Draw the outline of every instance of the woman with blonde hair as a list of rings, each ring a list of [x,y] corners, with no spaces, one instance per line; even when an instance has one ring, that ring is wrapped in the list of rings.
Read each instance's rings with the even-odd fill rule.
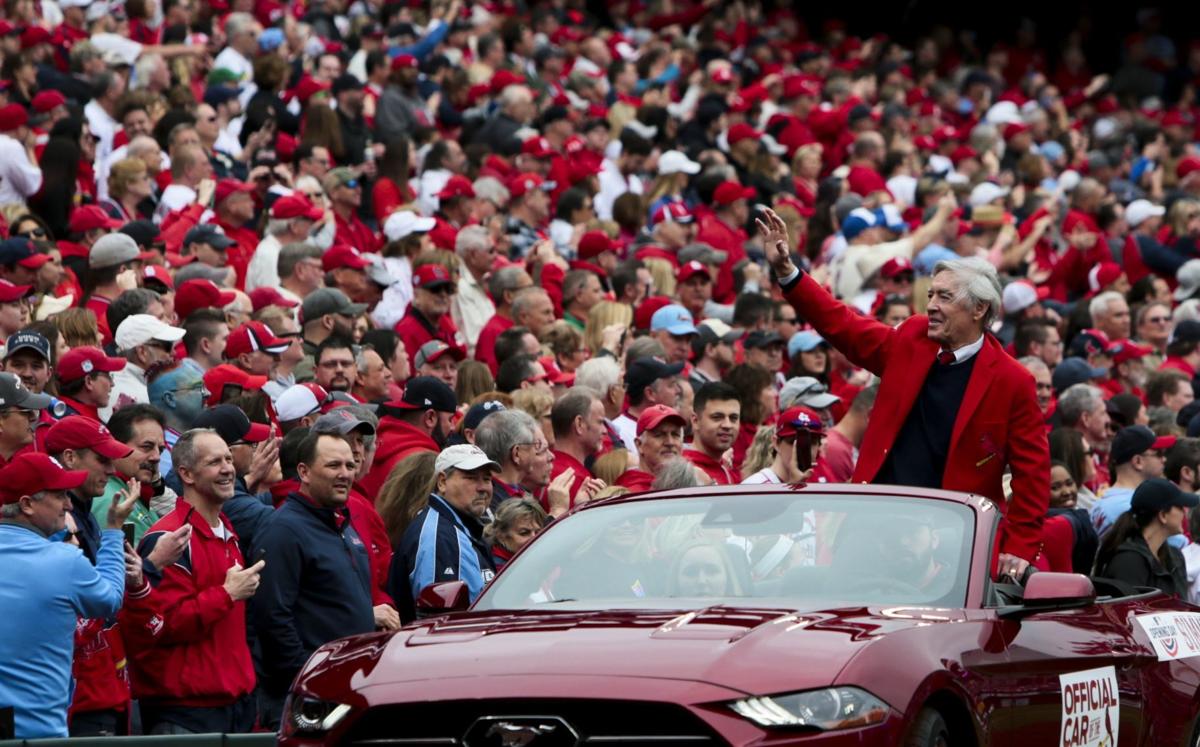
[[[1168,212],[1166,222],[1170,229],[1169,235],[1164,243],[1171,245],[1176,240],[1186,237],[1194,237],[1200,234],[1200,201],[1189,198],[1175,200]]]
[[[427,504],[429,496],[436,486],[435,464],[437,453],[425,451],[408,456],[396,464],[377,496],[375,504],[384,523],[393,546],[397,546],[410,523]]]
[[[542,389],[530,387],[516,390],[512,394],[512,404],[513,408],[523,411],[538,421],[549,444],[553,448],[555,444],[553,428],[550,418],[550,414],[554,401],[553,394]]]
[[[613,485],[621,475],[629,469],[629,452],[623,448],[616,448],[595,459],[593,466],[593,472],[596,478],[602,480],[608,485]]]
[[[484,540],[489,543],[493,560],[498,571],[521,549],[533,539],[544,528],[548,521],[548,515],[538,501],[528,498],[512,498],[501,503],[495,513],[494,520],[483,529]]]
[[[54,315],[53,320],[66,344],[70,348],[86,346],[99,346],[103,343],[98,328],[97,319],[93,311],[89,309],[80,307],[72,307]]]
[[[632,325],[634,317],[633,309],[627,304],[611,301],[600,301],[589,311],[583,334],[584,345],[593,357],[598,355],[600,351],[607,348],[604,338],[605,329],[619,324],[623,329],[627,329]],[[609,352],[619,356],[621,351],[610,348]]]
[[[668,569],[666,594],[672,597],[709,597],[742,596],[746,593],[726,547],[706,538],[696,538],[684,544],[674,553]]]
[[[642,261],[651,275],[653,281],[653,285],[657,290],[657,294],[674,298],[676,287],[676,268],[669,260],[659,257],[644,257]]]
[[[100,204],[111,218],[125,222],[137,220],[143,217],[139,205],[153,194],[153,184],[144,160],[138,158],[125,158],[113,164],[108,177],[108,186],[109,196]]]

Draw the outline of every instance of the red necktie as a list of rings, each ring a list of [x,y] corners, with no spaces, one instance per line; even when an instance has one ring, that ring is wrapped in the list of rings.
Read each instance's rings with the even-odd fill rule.
[[[949,351],[942,351],[938,353],[937,362],[941,365],[950,365],[956,363],[956,357],[954,353]]]

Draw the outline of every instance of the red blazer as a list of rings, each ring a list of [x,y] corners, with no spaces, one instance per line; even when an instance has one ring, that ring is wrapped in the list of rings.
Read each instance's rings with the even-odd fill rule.
[[[978,494],[990,498],[1006,516],[1000,528],[999,549],[1032,562],[1040,552],[1043,521],[1048,509],[1050,461],[1047,436],[1037,404],[1033,376],[1005,352],[996,338],[987,335],[973,370],[954,427],[942,483],[944,489]],[[837,300],[805,273],[785,295],[801,317],[809,321],[819,334],[844,353],[849,360],[881,377],[880,388],[852,479],[856,482],[871,482],[879,472],[939,351],[939,345],[927,336],[928,317],[916,315],[895,329],[863,315]],[[1013,499],[1006,503],[1002,483],[1005,467],[1011,469]]]

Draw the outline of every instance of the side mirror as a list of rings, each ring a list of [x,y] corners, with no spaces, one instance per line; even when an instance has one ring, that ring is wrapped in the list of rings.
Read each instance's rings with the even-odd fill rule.
[[[433,584],[422,589],[416,601],[416,610],[423,616],[430,616],[452,612],[465,611],[470,606],[469,589],[464,581],[448,581]]]
[[[1040,611],[1075,608],[1089,605],[1095,601],[1096,595],[1093,583],[1086,575],[1070,573],[1041,572],[1031,575],[1025,585],[1022,603],[1001,613],[1001,617],[1020,617]]]

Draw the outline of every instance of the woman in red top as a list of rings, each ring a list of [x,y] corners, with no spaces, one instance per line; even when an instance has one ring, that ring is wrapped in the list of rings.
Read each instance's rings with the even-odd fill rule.
[[[416,198],[407,182],[410,172],[411,142],[406,136],[399,136],[387,144],[383,156],[377,165],[377,178],[372,188],[372,196],[376,219],[381,226],[390,214],[401,206],[412,202]]]

